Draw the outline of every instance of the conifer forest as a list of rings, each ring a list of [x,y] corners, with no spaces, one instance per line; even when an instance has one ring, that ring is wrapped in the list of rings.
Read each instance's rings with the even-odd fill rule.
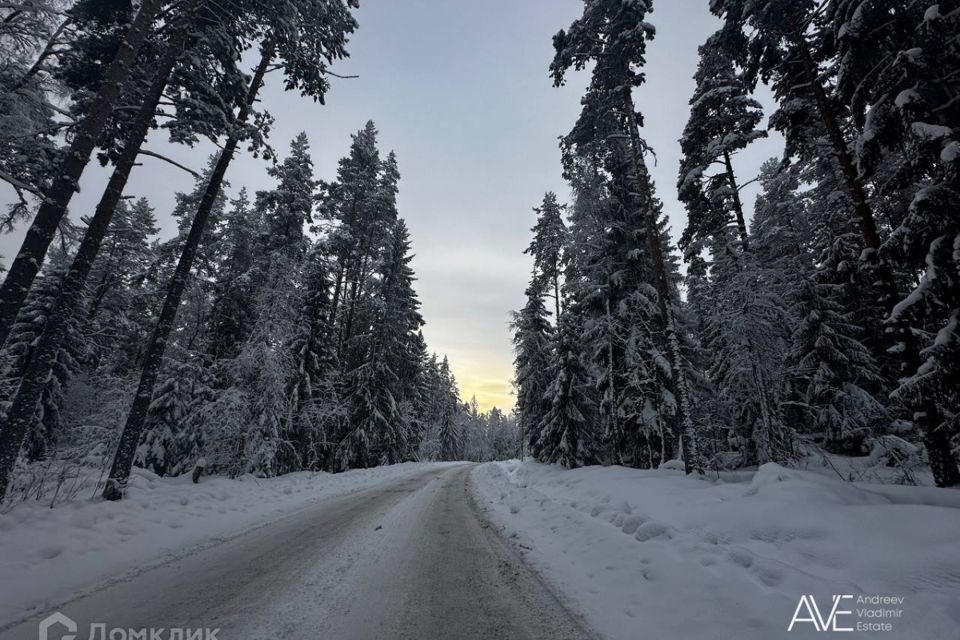
[[[48,623],[100,640],[248,638],[731,638],[765,640],[850,630],[874,637],[941,640],[956,634],[960,581],[960,0],[421,0],[5,0],[0,9],[0,556],[0,638],[47,638]]]
[[[649,468],[680,458],[687,473],[798,461],[813,449],[856,456],[873,450],[908,476],[924,459],[938,487],[958,486],[960,391],[960,201],[955,80],[960,9],[945,3],[899,1],[753,2],[714,0],[709,5],[723,25],[701,45],[687,124],[679,141],[682,157],[675,188],[686,212],[686,225],[674,247],[648,167],[650,152],[633,95],[643,92],[645,53],[656,31],[646,20],[650,2],[587,2],[582,16],[555,36],[551,76],[559,86],[574,72],[591,74],[579,119],[561,141],[564,174],[573,194],[568,204],[548,192],[540,206],[529,250],[536,266],[526,291],[527,304],[515,317],[517,416],[534,458],[571,467],[600,463]],[[756,176],[736,173],[733,158],[767,133],[766,118],[787,143],[782,156],[771,158]],[[753,181],[762,187],[748,222],[741,193]],[[777,103],[768,115],[753,95],[761,83],[769,87]]]

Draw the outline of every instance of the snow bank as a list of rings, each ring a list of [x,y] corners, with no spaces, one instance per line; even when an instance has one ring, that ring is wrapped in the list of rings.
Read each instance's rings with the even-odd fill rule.
[[[528,560],[602,635],[612,639],[656,638],[765,640],[824,636],[808,622],[798,623],[789,634],[787,630],[802,595],[813,595],[825,618],[829,615],[833,595],[853,595],[855,599],[841,601],[855,612],[837,619],[839,628],[861,623],[891,623],[892,630],[855,632],[852,637],[908,638],[914,640],[956,638],[960,615],[960,492],[941,489],[852,484],[814,473],[765,464],[753,477],[731,476],[719,482],[689,477],[673,470],[643,471],[616,467],[569,470],[532,463],[485,464],[473,472],[473,491],[492,522],[514,541]],[[856,596],[902,596],[903,603],[893,608],[856,603]],[[902,611],[900,617],[866,617],[879,608]]]
[[[145,569],[196,549],[237,535],[323,499],[354,492],[443,465],[405,464],[334,474],[301,472],[271,479],[208,477],[195,486],[187,475],[176,478],[162,478],[137,468],[131,477],[128,498],[118,503],[97,499],[78,500],[50,510],[47,503],[23,502],[0,518],[0,625],[39,609],[46,609],[74,592],[118,575]]]

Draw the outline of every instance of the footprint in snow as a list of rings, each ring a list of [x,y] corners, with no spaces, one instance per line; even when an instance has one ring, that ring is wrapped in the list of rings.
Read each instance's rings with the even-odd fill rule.
[[[747,568],[751,567],[754,562],[753,556],[747,552],[737,549],[733,549],[727,554],[730,561],[742,567]]]
[[[59,556],[63,552],[63,548],[59,546],[55,545],[50,545],[41,548],[38,552],[38,555],[43,559],[52,559]]]
[[[672,539],[673,536],[668,526],[662,523],[653,521],[650,521],[643,524],[636,530],[635,537],[636,540],[642,542],[657,538]]]
[[[634,515],[624,519],[620,527],[622,532],[628,535],[634,534],[637,530],[645,521],[645,519],[639,516]]]

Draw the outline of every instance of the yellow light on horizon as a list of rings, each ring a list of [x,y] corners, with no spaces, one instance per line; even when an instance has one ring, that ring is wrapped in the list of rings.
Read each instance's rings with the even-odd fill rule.
[[[450,363],[457,378],[461,398],[466,402],[470,402],[471,398],[475,396],[481,412],[486,412],[495,406],[505,413],[510,413],[513,409],[516,401],[511,381],[512,371],[481,372],[477,371],[459,371],[455,364]]]

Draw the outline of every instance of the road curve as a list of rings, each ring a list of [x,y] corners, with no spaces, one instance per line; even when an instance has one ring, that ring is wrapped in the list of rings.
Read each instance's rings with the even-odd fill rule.
[[[78,640],[88,639],[91,624],[104,624],[106,629],[164,629],[160,638],[168,639],[170,629],[219,628],[218,640],[314,639],[323,640],[583,640],[594,637],[576,616],[569,613],[501,538],[475,512],[468,491],[470,464],[416,474],[398,481],[324,501],[248,533],[83,596],[59,608],[79,625]],[[2,639],[36,639],[39,616],[0,633]]]

